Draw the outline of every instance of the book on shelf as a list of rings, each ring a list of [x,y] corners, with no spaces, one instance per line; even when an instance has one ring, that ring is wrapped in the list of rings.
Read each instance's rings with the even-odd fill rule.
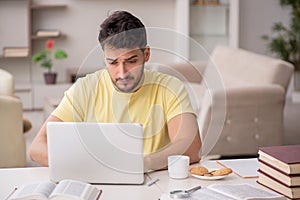
[[[37,37],[55,37],[60,36],[61,32],[58,30],[37,30],[35,34],[36,34]]]
[[[283,195],[291,199],[300,199],[300,186],[288,186],[280,182],[274,178],[260,170],[259,171],[259,177],[257,181],[260,184]]]
[[[288,186],[300,186],[300,174],[287,174],[275,168],[271,165],[263,161],[259,160],[259,170],[279,181]]]
[[[300,145],[288,145],[284,146],[278,146],[260,147],[258,152],[259,156],[259,159],[265,163],[267,163],[277,169],[287,174],[300,174]]]
[[[57,184],[50,181],[46,181],[38,182],[33,183],[24,185],[13,192],[7,200],[29,200],[33,199],[40,200],[45,200],[49,199],[54,200],[62,199],[69,200],[99,200],[102,190],[97,189],[94,185],[87,183],[75,180],[70,180],[66,179],[61,181]]]
[[[4,47],[3,50],[3,56],[6,57],[27,57],[29,54],[29,48],[27,47]]]
[[[283,196],[271,191],[264,190],[249,184],[212,184],[205,188],[202,188],[192,193],[189,198],[185,199],[200,200],[212,199],[217,200],[258,200],[258,199],[262,200],[266,199],[267,200],[285,200],[287,199]],[[160,200],[172,200],[172,199],[169,194],[170,193],[164,193],[160,198]]]

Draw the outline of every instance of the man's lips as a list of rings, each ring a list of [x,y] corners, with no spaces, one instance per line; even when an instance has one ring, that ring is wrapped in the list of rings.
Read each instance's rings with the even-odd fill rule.
[[[123,79],[117,79],[117,81],[115,82],[122,84],[126,84],[133,80],[133,78],[131,77]]]

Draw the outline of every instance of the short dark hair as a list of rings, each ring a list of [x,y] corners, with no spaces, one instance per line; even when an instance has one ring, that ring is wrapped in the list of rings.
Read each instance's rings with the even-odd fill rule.
[[[138,18],[134,16],[130,13],[125,11],[115,11],[100,25],[100,29],[98,38],[103,50],[106,45],[110,46],[114,48],[125,48],[129,49],[138,48],[143,49],[147,46],[147,41],[146,30],[144,25]]]

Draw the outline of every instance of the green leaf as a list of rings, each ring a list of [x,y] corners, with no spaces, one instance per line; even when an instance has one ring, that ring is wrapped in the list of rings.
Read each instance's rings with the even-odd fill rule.
[[[32,58],[33,61],[36,62],[40,61],[42,59],[42,55],[39,53],[40,54],[35,54]]]
[[[278,22],[274,24],[272,28],[273,31],[277,32],[286,31],[287,30],[281,22]]]
[[[68,57],[68,56],[63,50],[59,49],[55,51],[55,56],[54,54],[55,58],[56,59],[64,59]]]
[[[284,26],[281,22],[274,23],[272,27],[273,33],[271,37],[266,36],[262,36],[262,40],[263,39],[268,41],[268,47],[271,52],[276,54],[280,59],[287,61],[295,65],[295,68],[298,69],[300,68],[300,15],[300,0],[279,0],[280,5],[283,7],[288,7],[291,9],[290,16],[290,22],[288,26]]]

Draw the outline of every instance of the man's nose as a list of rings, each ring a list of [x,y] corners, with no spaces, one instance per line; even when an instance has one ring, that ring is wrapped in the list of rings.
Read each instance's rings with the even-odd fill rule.
[[[121,78],[123,78],[127,76],[125,75],[129,72],[128,71],[126,67],[125,63],[120,63],[118,67],[119,68],[118,72],[118,76]]]

